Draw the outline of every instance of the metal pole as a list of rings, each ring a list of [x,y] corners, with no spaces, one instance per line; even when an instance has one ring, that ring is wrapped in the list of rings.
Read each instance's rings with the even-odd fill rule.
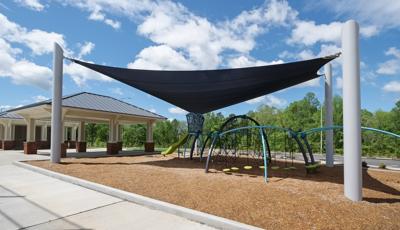
[[[53,66],[53,89],[52,108],[51,123],[52,121],[51,134],[51,163],[59,163],[61,156],[61,145],[62,139],[61,141],[63,129],[61,118],[62,114],[62,84],[63,78],[62,80],[63,74],[63,51],[61,47],[56,43],[54,43]]]
[[[360,71],[359,48],[359,28],[358,23],[353,20],[350,20],[345,23],[342,30],[342,47],[343,57],[342,61],[343,65],[343,123],[344,149],[344,193],[346,197],[353,201],[362,201],[362,184],[361,151],[361,142],[360,95]]]
[[[325,67],[325,126],[330,128],[333,124],[333,117],[332,84],[332,70],[331,65],[329,62]],[[334,158],[333,137],[333,130],[331,129],[326,131],[325,141],[326,155],[326,166],[329,167],[333,167],[334,165]]]

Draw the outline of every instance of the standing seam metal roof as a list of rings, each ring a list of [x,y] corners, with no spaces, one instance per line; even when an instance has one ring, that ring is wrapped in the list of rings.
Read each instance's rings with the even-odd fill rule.
[[[65,107],[79,108],[89,110],[99,111],[131,115],[157,119],[166,119],[165,117],[133,105],[117,99],[107,96],[86,92],[74,94],[62,97],[62,106]],[[4,113],[14,112],[23,109],[30,108],[46,104],[51,105],[51,99],[36,103],[9,110]]]

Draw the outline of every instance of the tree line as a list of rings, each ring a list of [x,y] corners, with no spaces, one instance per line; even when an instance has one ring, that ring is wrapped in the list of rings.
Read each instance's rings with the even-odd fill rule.
[[[281,127],[290,128],[295,131],[302,131],[321,126],[321,114],[322,116],[322,126],[324,126],[324,114],[325,110],[324,106],[313,93],[307,93],[303,99],[291,103],[285,108],[278,108],[263,104],[253,111],[249,111],[246,115],[255,119],[262,125],[272,125]],[[384,156],[400,158],[400,139],[386,135],[369,131],[362,131],[362,139],[363,155],[368,156]],[[373,112],[363,109],[361,113],[362,126],[375,128],[395,133],[400,135],[400,101],[398,101],[390,111],[384,111],[380,110]],[[154,129],[154,139],[156,147],[166,147],[178,141],[181,136],[187,134],[187,128],[186,121],[179,121],[175,119],[156,122]],[[146,125],[136,124],[134,125],[128,125],[123,127],[123,138],[124,146],[129,147],[143,147],[146,137]],[[88,124],[86,128],[87,140],[90,146],[105,146],[108,135],[108,125],[100,124]],[[289,151],[289,147],[293,148],[292,140],[288,138],[286,133],[279,131],[266,130],[268,140],[273,151]],[[225,120],[235,115],[231,114],[225,117],[222,113],[211,112],[204,115],[205,119],[203,131],[204,134],[218,130]],[[334,121],[334,125],[343,125],[343,102],[340,96],[333,97]],[[314,152],[320,152],[322,147],[322,152],[325,152],[324,148],[325,144],[321,144],[321,134],[323,143],[325,139],[325,132],[308,135],[308,139],[312,147]],[[343,134],[342,130],[334,130],[334,140],[335,152],[339,154],[343,154]],[[292,151],[299,151],[295,149]]]

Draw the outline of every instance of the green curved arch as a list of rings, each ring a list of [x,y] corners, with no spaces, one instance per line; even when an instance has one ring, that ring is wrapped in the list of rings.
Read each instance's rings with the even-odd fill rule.
[[[335,125],[334,126],[322,127],[315,128],[304,131],[299,133],[301,135],[308,135],[316,132],[332,130],[337,129],[343,129],[343,126],[339,126]],[[361,129],[367,131],[371,131],[381,133],[387,135],[394,136],[392,137],[400,138],[400,135],[387,131],[374,128],[370,127],[361,127]]]

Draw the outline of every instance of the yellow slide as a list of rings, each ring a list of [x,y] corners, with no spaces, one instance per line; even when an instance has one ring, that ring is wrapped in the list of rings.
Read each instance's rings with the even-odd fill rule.
[[[186,135],[182,137],[179,141],[173,144],[164,151],[160,153],[165,156],[166,155],[172,154],[178,147],[184,144],[187,140],[189,136],[189,134],[186,134]]]

